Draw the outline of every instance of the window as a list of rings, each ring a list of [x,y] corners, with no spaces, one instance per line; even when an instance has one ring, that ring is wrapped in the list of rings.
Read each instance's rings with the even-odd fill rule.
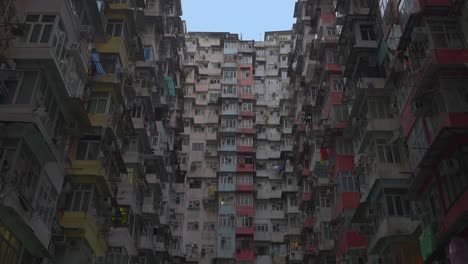
[[[119,37],[123,36],[124,28],[124,21],[120,19],[110,19],[107,21],[106,32],[106,33],[113,37]]]
[[[25,30],[24,36],[26,37],[26,41],[30,43],[48,43],[51,38],[52,31],[57,18],[55,15],[27,15],[25,22]],[[62,33],[66,33],[63,30]],[[53,40],[56,41],[56,39]]]
[[[295,196],[290,196],[289,201],[289,205],[292,207],[297,207],[298,205],[298,198]]]
[[[204,109],[195,109],[195,115],[197,116],[201,116],[205,115],[205,113]]]
[[[22,250],[21,243],[11,231],[7,227],[0,223],[0,263],[18,263]]]
[[[226,119],[221,119],[221,127],[230,128],[236,128],[237,124],[237,119],[231,118],[224,118]]]
[[[187,225],[187,230],[192,231],[198,231],[199,229],[199,222],[188,222]]]
[[[406,193],[406,190],[392,189],[385,189],[384,194],[385,192],[385,199],[387,210],[388,215],[393,216],[408,216],[410,213],[411,209],[410,205],[409,200],[403,197],[403,194]]]
[[[188,244],[187,246],[186,244],[186,249],[185,253],[190,257],[194,256],[198,256],[198,245],[196,244]]]
[[[240,86],[240,94],[252,94],[252,88],[251,86],[247,86],[243,85],[244,86]]]
[[[332,79],[332,90],[335,91],[343,91],[344,89],[344,81],[341,79]]]
[[[234,226],[234,215],[229,215],[221,214],[219,218],[219,227],[222,228],[233,228]]]
[[[92,93],[88,103],[87,109],[88,113],[96,114],[103,113],[107,113],[109,112],[110,98],[109,94],[104,92],[99,92],[95,93]]]
[[[188,146],[189,144],[190,139],[189,135],[181,135],[182,146],[183,145]]]
[[[367,102],[368,108],[368,114],[370,118],[387,118],[391,117],[389,113],[390,99],[389,97],[370,97]]]
[[[236,79],[237,77],[237,71],[235,70],[224,70],[223,75],[224,79]]]
[[[219,182],[221,184],[233,184],[233,176],[231,175],[220,175]]]
[[[252,119],[242,119],[239,125],[240,128],[252,128],[253,124],[253,123]]]
[[[464,154],[460,151],[456,151],[455,156],[449,159],[442,160],[439,165],[439,170],[441,177],[441,187],[443,196],[443,200],[446,208],[449,209],[459,198],[466,190],[468,186],[468,172],[467,174],[468,155]]]
[[[35,214],[47,225],[51,224],[53,218],[55,213],[55,207],[58,196],[57,192],[47,177],[43,177],[40,184],[39,189],[38,195],[36,199]]]
[[[253,220],[252,216],[240,215],[242,216],[237,216],[237,227],[245,228],[246,227],[252,227],[253,221]]]
[[[240,145],[245,146],[253,146],[253,138],[251,137],[244,137],[246,136],[240,138]]]
[[[353,145],[351,139],[339,138],[337,139],[336,140],[336,145],[335,149],[337,154],[342,155],[353,155],[354,151],[353,150]]]
[[[319,196],[320,194],[320,206],[323,207],[327,208],[330,207],[331,203],[330,204],[330,199],[326,192],[327,191],[320,191]]]
[[[228,95],[228,94],[231,95],[236,95],[237,93],[237,87],[234,85],[223,85],[223,94]]]
[[[195,133],[201,133],[205,132],[205,130],[204,126],[199,125],[195,125],[193,129]]]
[[[100,151],[100,141],[96,141],[82,140],[79,143],[77,151],[76,158],[78,160],[98,160],[99,155]]]
[[[177,205],[183,204],[184,200],[184,193],[180,192],[178,192],[174,194],[173,198],[173,202]]]
[[[238,193],[237,196],[237,205],[242,206],[252,206],[253,204],[253,196],[250,194]]]
[[[251,250],[253,247],[253,239],[250,237],[238,237],[236,240],[236,249],[239,250]]]
[[[109,74],[117,74],[121,72],[122,67],[120,59],[120,56],[116,54],[102,53],[100,55],[100,62],[104,71],[104,73]]]
[[[230,250],[232,247],[232,238],[230,237],[221,236],[221,250]]]
[[[428,23],[431,33],[433,43],[435,48],[443,48],[460,49],[464,48],[464,42],[462,34],[457,20],[429,20]]]
[[[241,69],[241,78],[249,78],[250,76],[250,70],[248,69]]]
[[[268,232],[268,224],[255,224],[254,227],[254,231],[257,232]]]
[[[238,174],[236,183],[242,185],[252,185],[253,183],[253,175],[239,175]]]
[[[357,179],[351,171],[342,171],[338,173],[339,183],[339,190],[342,192],[355,192],[359,191],[358,181]]]
[[[230,138],[222,138],[222,145],[229,145],[233,146],[236,145],[236,139],[234,138],[228,137]]]
[[[267,210],[267,203],[263,202],[261,202],[257,201],[255,204],[255,209],[259,211],[266,210]]]
[[[424,154],[427,148],[427,143],[425,135],[424,125],[423,124],[422,119],[417,119],[410,134],[407,142],[408,146],[409,153],[411,163],[413,167],[416,167],[419,162],[421,158]]]
[[[202,245],[202,249],[201,253],[204,254],[206,254],[208,256],[213,256],[214,254],[214,246],[212,245]]]
[[[331,110],[334,120],[338,122],[342,121],[346,121],[348,117],[348,110],[347,105],[339,104],[335,104],[333,105]]]
[[[373,25],[366,25],[363,24],[359,25],[360,29],[361,39],[365,41],[371,41],[376,40],[376,35],[375,37],[374,29]]]
[[[383,163],[400,163],[400,154],[398,144],[387,144],[387,140],[381,139],[377,139],[376,142],[376,147],[379,161]]]
[[[275,211],[282,211],[284,210],[284,206],[283,201],[276,201],[272,202],[272,210]]]
[[[241,106],[241,110],[244,111],[252,111],[253,109],[253,104],[251,103],[242,103]]]
[[[237,43],[233,42],[225,42],[224,44],[224,48],[227,49],[236,49],[237,47]]]
[[[204,222],[203,227],[203,231],[215,231],[215,222]]]
[[[224,155],[219,158],[221,158],[221,162],[222,164],[231,165],[235,164],[235,156],[229,155]]]
[[[88,212],[92,215],[96,216],[97,212],[94,206],[99,203],[95,203],[97,199],[97,193],[93,184],[74,184],[71,189],[74,191],[67,195],[65,209],[66,207],[66,211],[75,211],[75,212],[79,211]]]

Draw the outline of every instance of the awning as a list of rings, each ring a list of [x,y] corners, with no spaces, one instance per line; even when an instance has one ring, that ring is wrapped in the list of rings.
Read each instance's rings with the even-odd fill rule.
[[[172,77],[165,76],[164,78],[167,84],[168,89],[169,93],[169,94],[171,97],[175,97],[175,90],[174,83]]]
[[[14,209],[10,207],[0,206],[0,221],[9,229],[28,251],[32,255],[36,257],[42,257],[51,258],[51,257],[48,251],[38,238],[36,236],[31,228]]]
[[[379,65],[382,65],[386,56],[388,52],[388,48],[385,40],[383,39],[381,39],[378,47],[377,56],[377,61]]]

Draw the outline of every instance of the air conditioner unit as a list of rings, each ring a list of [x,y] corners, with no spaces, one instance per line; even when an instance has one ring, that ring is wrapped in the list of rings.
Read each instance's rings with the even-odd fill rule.
[[[411,104],[410,109],[412,113],[415,117],[421,117],[425,115],[429,111],[430,107],[430,105],[428,101],[423,98],[416,98]]]
[[[459,164],[458,160],[452,159],[448,159],[440,162],[439,167],[439,171],[441,175],[452,175],[456,173],[459,169]]]
[[[79,50],[80,46],[81,45],[77,42],[70,42],[70,43],[67,49],[69,53],[70,52],[77,52]]]
[[[86,38],[92,37],[91,36],[93,32],[92,31],[92,27],[89,25],[82,25],[80,29],[80,33],[81,37]]]

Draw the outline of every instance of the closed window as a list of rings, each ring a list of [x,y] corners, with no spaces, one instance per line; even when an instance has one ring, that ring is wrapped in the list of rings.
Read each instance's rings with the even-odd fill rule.
[[[253,220],[252,216],[247,216],[243,215],[245,216],[238,216],[237,219],[237,227],[252,227],[253,221]]]
[[[108,93],[100,92],[96,92],[98,93],[92,93],[92,94],[89,100],[87,109],[88,113],[96,114],[103,113],[108,113],[109,109],[110,102],[110,98]]]
[[[400,163],[400,154],[398,144],[389,144],[388,145],[387,140],[381,139],[377,139],[376,142],[376,147],[379,161],[383,163]]]
[[[376,38],[374,30],[374,26],[372,25],[366,25],[363,24],[359,25],[360,29],[361,39],[365,41],[371,41],[376,40]]]
[[[355,192],[359,191],[358,181],[357,179],[351,171],[342,171],[338,173],[339,183],[339,187],[340,191],[345,192]]]
[[[195,231],[199,230],[199,222],[188,222],[187,225],[187,230],[191,231]]]
[[[226,228],[233,228],[234,226],[234,215],[229,215],[221,214],[219,217],[219,227]]]
[[[204,146],[203,143],[192,143],[192,150],[195,151],[202,151],[204,150]]]
[[[24,26],[25,26],[25,33],[26,41],[32,43],[48,43],[51,38],[52,33],[57,17],[54,15],[28,15],[26,18]],[[64,30],[61,32],[65,34]]]
[[[97,160],[99,156],[101,143],[98,141],[81,140],[79,143],[77,151],[76,159],[79,160]]]

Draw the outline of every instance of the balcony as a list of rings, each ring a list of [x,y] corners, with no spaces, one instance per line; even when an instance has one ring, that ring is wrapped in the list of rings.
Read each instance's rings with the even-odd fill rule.
[[[237,150],[237,149],[236,145],[229,145],[223,144],[219,147],[218,151],[226,151],[233,152]]]
[[[238,249],[236,250],[235,257],[236,262],[239,261],[254,261],[255,259],[254,253],[254,249],[253,248],[251,249],[242,249],[244,250]]]
[[[344,231],[339,231],[337,244],[336,247],[336,255],[344,255],[348,254],[350,250],[359,249],[365,249],[367,244],[366,237],[362,234],[356,231],[352,230],[342,230]]]
[[[238,205],[236,207],[236,214],[239,215],[253,215],[254,209],[253,204],[252,206],[248,205],[244,206]]]
[[[273,260],[272,256],[266,255],[258,255],[256,256],[255,257],[255,264],[273,264]]]
[[[317,246],[315,245],[307,244],[306,246],[305,244],[304,251],[304,255],[308,255],[311,256],[316,255],[317,251]]]
[[[236,133],[241,134],[255,134],[256,132],[254,128],[247,128],[243,127],[245,128],[237,128]]]
[[[236,190],[236,185],[233,183],[235,182],[231,183],[226,183],[218,182],[218,188],[220,192],[235,192]]]
[[[255,190],[255,186],[253,185],[253,181],[251,184],[236,184],[236,191],[241,192],[253,192]]]
[[[94,218],[90,215],[85,212],[64,212],[59,221],[60,225],[69,230],[69,235],[73,235],[85,238],[88,244],[93,251],[96,256],[105,256],[108,248],[107,244],[96,223]]]
[[[353,140],[355,144],[356,153],[361,153],[365,150],[368,145],[369,141],[373,138],[373,135],[377,134],[381,134],[386,132],[391,133],[400,127],[400,119],[396,117],[397,118],[370,118],[366,120],[359,122],[354,129],[355,129],[355,136]]]
[[[128,227],[112,227],[109,232],[106,238],[108,243],[108,246],[111,247],[125,248],[126,252],[130,255],[136,255],[137,251],[136,246],[130,233]]]
[[[237,166],[236,171],[239,172],[254,172],[254,165],[252,164],[244,164],[241,163],[237,164]]]
[[[313,216],[307,216],[304,221],[304,228],[309,229],[313,229],[314,225]]]
[[[221,164],[220,169],[219,171],[222,172],[236,172],[236,165],[234,164]]]
[[[221,125],[221,129],[218,131],[225,133],[235,133],[237,131],[237,127],[230,127]]]
[[[254,117],[255,115],[255,113],[251,110],[239,110],[238,115],[242,116],[243,117]]]
[[[380,223],[377,230],[371,238],[369,243],[368,250],[371,254],[378,252],[380,252],[381,248],[384,244],[392,243],[392,241],[398,241],[399,237],[412,235],[419,226],[419,221],[412,220],[408,217],[392,216],[386,216]]]
[[[302,247],[300,246],[298,247],[296,247],[292,248],[289,254],[289,258],[288,256],[289,261],[300,262],[302,263],[304,253]]]
[[[337,197],[335,203],[335,209],[333,213],[332,214],[332,218],[335,218],[340,215],[346,210],[351,209],[355,209],[359,206],[360,202],[360,193],[358,192],[341,192]]]
[[[257,241],[271,241],[271,232],[265,232],[255,231],[254,234],[254,240]]]
[[[236,235],[254,235],[254,228],[252,227],[236,227]]]
[[[255,147],[253,146],[242,145],[238,145],[236,150],[238,151],[236,152],[245,153],[251,153],[255,152]]]

